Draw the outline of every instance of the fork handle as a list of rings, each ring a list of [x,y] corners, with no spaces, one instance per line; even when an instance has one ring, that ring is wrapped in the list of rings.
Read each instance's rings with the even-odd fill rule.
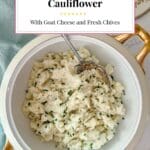
[[[77,58],[80,64],[82,61],[83,61],[77,50],[71,42],[68,36],[69,35],[63,34],[62,35],[62,36],[67,44],[73,52]]]

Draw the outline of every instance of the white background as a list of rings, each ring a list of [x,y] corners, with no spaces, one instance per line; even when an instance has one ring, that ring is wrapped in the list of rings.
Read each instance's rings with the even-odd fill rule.
[[[21,33],[38,32],[36,33],[45,32],[77,32],[83,33],[86,32],[97,32],[95,33],[102,32],[133,32],[134,30],[134,0],[94,0],[97,1],[103,1],[102,7],[98,8],[50,8],[48,5],[48,0],[16,0],[16,31],[17,33]],[[58,20],[60,19],[72,21],[73,20],[104,20],[108,19],[109,20],[116,20],[120,21],[121,24],[116,26],[117,25],[100,25],[96,26],[90,25],[84,26],[86,25],[79,25],[81,26],[73,25],[66,26],[60,25],[32,25],[30,24],[30,20],[36,20],[34,19],[40,20],[38,19],[45,20]],[[86,12],[86,16],[61,16],[60,13],[63,12]],[[93,1],[91,0],[83,0],[86,1]],[[64,1],[66,0],[62,0],[60,1]]]

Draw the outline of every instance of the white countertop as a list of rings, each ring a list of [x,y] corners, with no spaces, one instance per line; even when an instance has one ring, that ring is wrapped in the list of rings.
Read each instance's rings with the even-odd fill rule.
[[[150,119],[146,126],[145,131],[143,135],[143,137],[141,137],[141,141],[140,142],[135,149],[136,150],[150,150]],[[136,23],[140,24],[142,27],[150,33],[150,10],[149,12],[140,18],[136,20]],[[125,44],[129,49],[131,49],[132,54],[135,55],[139,49],[140,46],[142,46],[142,42],[141,44],[136,38],[134,38],[132,39]],[[149,86],[150,84],[150,53],[147,58],[145,60],[144,65],[143,63],[146,75],[146,77],[148,80]],[[150,105],[149,108],[150,110]]]

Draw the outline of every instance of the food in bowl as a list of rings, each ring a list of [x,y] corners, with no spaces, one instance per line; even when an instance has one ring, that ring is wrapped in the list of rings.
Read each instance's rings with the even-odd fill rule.
[[[58,149],[81,150],[87,150],[98,149],[100,148],[114,137],[117,127],[121,119],[123,119],[125,115],[125,108],[123,104],[124,86],[119,82],[115,81],[112,75],[114,70],[112,65],[108,64],[105,68],[109,78],[111,85],[107,85],[102,79],[102,77],[98,70],[94,69],[90,70],[86,70],[79,74],[76,74],[75,67],[78,63],[76,58],[70,50],[65,52],[53,53],[49,53],[44,57],[34,63],[30,76],[28,86],[26,93],[26,98],[22,108],[24,112],[30,120],[30,125],[33,131],[44,141],[52,141],[56,142]],[[98,64],[99,60],[95,56],[91,55],[89,51],[82,47],[79,51],[81,57],[88,61],[91,60]]]

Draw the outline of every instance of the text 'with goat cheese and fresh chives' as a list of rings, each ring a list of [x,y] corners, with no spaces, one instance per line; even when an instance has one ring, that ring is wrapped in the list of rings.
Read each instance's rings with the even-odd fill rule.
[[[24,1],[16,0],[15,12],[16,28],[15,26],[16,33],[74,33],[134,33],[134,0],[112,0],[114,1],[106,0],[37,0],[28,0]]]

